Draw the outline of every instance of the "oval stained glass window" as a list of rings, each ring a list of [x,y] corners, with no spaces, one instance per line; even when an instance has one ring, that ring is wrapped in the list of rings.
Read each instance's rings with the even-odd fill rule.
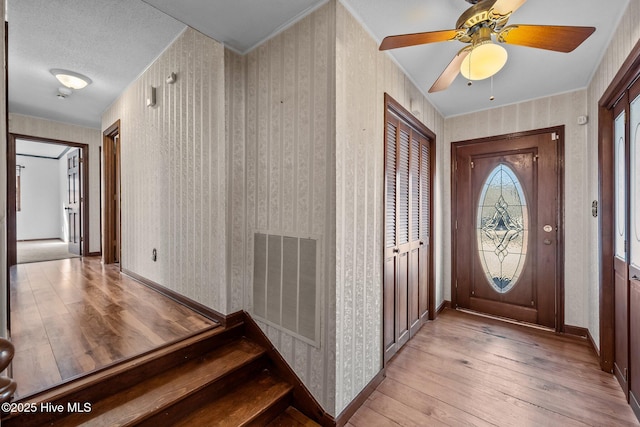
[[[521,184],[512,169],[504,164],[500,164],[490,172],[483,186],[477,209],[477,219],[476,228],[480,261],[488,282],[497,293],[505,293],[513,288],[521,275],[526,260],[528,241],[528,210]]]

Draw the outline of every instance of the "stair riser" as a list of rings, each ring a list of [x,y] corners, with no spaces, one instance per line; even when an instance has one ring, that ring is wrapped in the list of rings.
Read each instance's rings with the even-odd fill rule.
[[[265,355],[248,364],[234,370],[228,372],[225,376],[220,378],[216,381],[210,383],[205,387],[179,401],[168,407],[163,408],[154,414],[150,414],[148,418],[134,425],[140,427],[153,427],[169,425],[173,425],[179,421],[192,413],[205,404],[217,399],[230,391],[235,385],[248,381],[265,368],[267,367],[268,361]]]
[[[261,427],[266,425],[287,409],[290,405],[292,401],[292,393],[289,393],[284,396],[276,401],[265,411],[260,414],[256,414],[256,416],[251,420],[243,425],[243,427]]]

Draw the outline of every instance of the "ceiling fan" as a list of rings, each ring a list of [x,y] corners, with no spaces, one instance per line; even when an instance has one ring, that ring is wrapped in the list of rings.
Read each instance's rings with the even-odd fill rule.
[[[524,4],[527,0],[465,0],[473,5],[460,16],[456,24],[456,29],[390,36],[384,38],[379,49],[385,50],[431,43],[454,40],[470,44],[459,51],[429,90],[429,94],[447,89],[460,72],[469,80],[481,80],[497,73],[507,61],[507,52],[503,47],[493,42],[492,37],[499,43],[517,45],[568,53],[574,50],[595,31],[593,27],[543,25],[506,25],[512,13]]]

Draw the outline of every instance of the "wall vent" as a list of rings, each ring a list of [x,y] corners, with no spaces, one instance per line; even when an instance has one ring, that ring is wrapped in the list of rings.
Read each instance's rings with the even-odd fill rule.
[[[320,260],[319,238],[279,235],[281,234],[256,232],[254,236],[253,313],[256,318],[279,329],[283,330],[312,345],[319,346],[319,299],[318,280]]]

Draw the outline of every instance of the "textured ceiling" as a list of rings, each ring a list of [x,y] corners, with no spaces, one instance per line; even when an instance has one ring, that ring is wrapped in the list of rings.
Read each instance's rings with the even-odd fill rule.
[[[157,8],[238,52],[243,53],[247,51],[318,6],[328,1],[326,0],[193,0],[186,2],[180,2],[172,0],[142,0]]]
[[[96,128],[100,127],[100,115],[122,92],[171,42],[185,28],[184,24],[164,14],[161,9],[239,52],[245,52],[327,0],[192,0],[179,2],[164,0],[26,0],[8,0],[9,34],[9,111]],[[586,42],[572,53],[565,54],[517,46],[506,46],[509,56],[507,64],[494,78],[494,101],[489,101],[491,92],[490,79],[474,83],[470,88],[460,75],[446,91],[426,95],[430,102],[446,117],[574,90],[586,87],[629,0],[609,0],[606,4],[598,0],[529,0],[511,16],[510,23],[594,26],[598,29]],[[387,35],[447,29],[453,28],[458,17],[469,5],[465,0],[341,0],[344,5],[360,20],[378,43]],[[424,94],[463,45],[454,41],[392,50],[391,54]],[[94,83],[63,100],[56,98],[59,82],[48,72],[52,68],[65,68],[87,75]]]
[[[8,0],[7,13],[9,21],[9,112],[29,115],[96,128],[100,127],[102,113],[117,97],[171,42],[186,27],[180,23],[139,0]],[[57,98],[57,90],[61,85],[49,71],[53,68],[69,69],[87,76],[94,82],[84,89],[75,92],[63,100]]]

